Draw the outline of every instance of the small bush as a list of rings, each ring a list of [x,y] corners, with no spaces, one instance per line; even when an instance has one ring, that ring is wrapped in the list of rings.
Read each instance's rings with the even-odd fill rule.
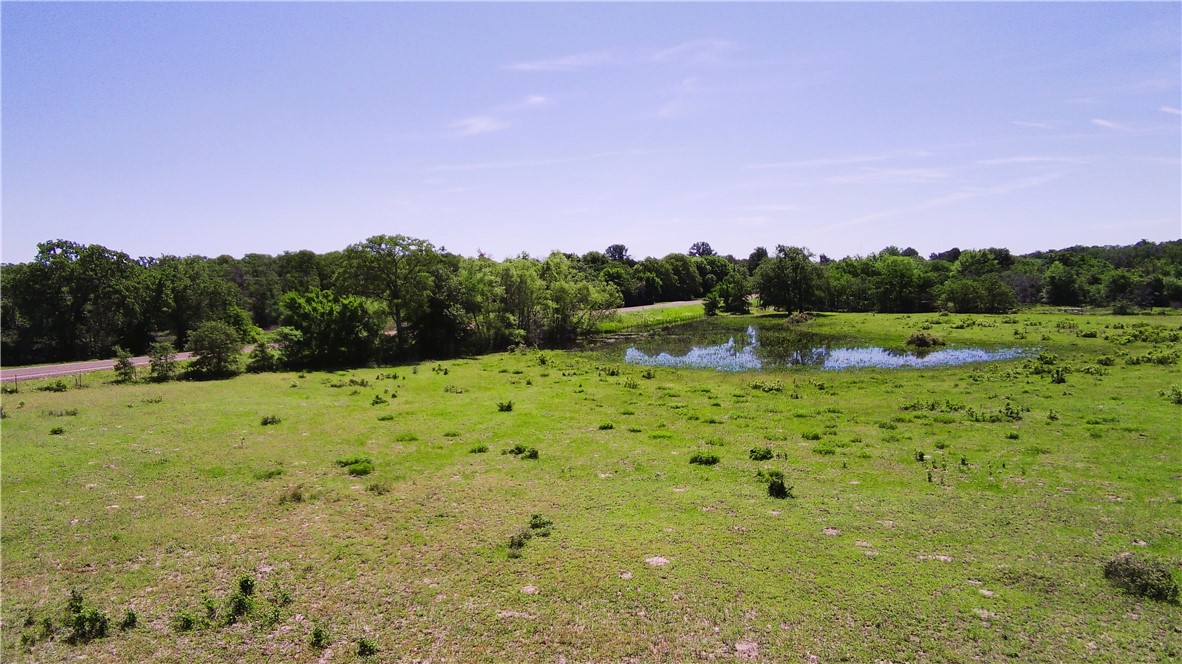
[[[513,402],[510,400],[505,402],[497,402],[497,406],[498,412],[511,412],[513,409]]]
[[[38,391],[49,392],[64,392],[68,390],[67,384],[59,379],[36,388]]]
[[[367,637],[363,637],[358,640],[357,654],[361,657],[368,657],[377,654],[378,650],[376,643],[373,639]]]
[[[486,453],[489,451],[489,447],[485,444],[477,444],[468,451],[475,454]]]
[[[322,625],[318,624],[314,624],[310,638],[310,643],[313,648],[320,649],[322,650],[328,646],[330,642],[330,636],[327,629]]]
[[[812,451],[817,454],[827,456],[836,454],[836,449],[833,447],[827,446],[818,446],[813,448]]]
[[[923,463],[926,459],[926,454],[921,450],[916,450],[914,453],[914,459],[918,462]]]
[[[521,458],[526,459],[539,459],[539,451],[533,447],[529,447],[521,456]]]
[[[389,493],[390,489],[388,485],[380,482],[372,482],[366,486],[366,490],[377,495],[385,495]]]
[[[196,627],[197,620],[193,613],[187,610],[181,610],[173,616],[172,624],[174,629],[179,632],[185,632],[190,631]]]
[[[716,454],[699,451],[693,454],[689,459],[689,463],[699,465],[711,466],[719,463],[720,457]]]
[[[522,444],[518,443],[512,447],[501,451],[502,454],[517,455],[524,454],[527,450],[526,446]]]
[[[253,605],[253,602],[250,596],[240,590],[231,594],[227,600],[227,608],[225,616],[225,622],[227,625],[236,623],[242,617],[249,613]],[[253,593],[253,580],[251,588]]]
[[[928,332],[915,332],[905,342],[906,345],[913,346],[919,348],[926,348],[936,346],[941,346],[946,345],[944,341],[938,337]]]
[[[1180,591],[1178,583],[1174,580],[1167,565],[1157,561],[1148,561],[1139,559],[1131,553],[1122,553],[1109,560],[1104,567],[1104,576],[1115,585],[1135,595],[1170,603],[1178,603]]]
[[[261,418],[260,423],[263,426],[275,425],[281,422],[281,418],[275,415],[268,415]]]
[[[1171,403],[1177,405],[1182,405],[1182,389],[1177,385],[1171,385],[1168,389],[1160,391],[1159,394],[1167,399]]]
[[[417,435],[413,433],[408,432],[404,432],[397,435],[394,440],[398,442],[412,442],[420,440]]]
[[[72,591],[67,607],[68,614],[66,624],[70,631],[67,637],[67,641],[72,644],[87,643],[95,639],[106,637],[109,629],[109,619],[104,612],[93,606],[83,606],[82,597],[77,591]]]
[[[773,453],[770,447],[757,447],[751,449],[749,452],[749,456],[752,461],[759,461],[768,460],[773,458]]]
[[[369,463],[373,461],[370,457],[362,455],[354,455],[352,456],[339,458],[335,462],[338,467],[346,467],[360,463]]]
[[[393,421],[396,417],[392,414],[387,413],[379,416],[377,421]]]
[[[260,471],[259,471],[254,474],[254,478],[260,480],[268,480],[283,475],[285,471],[283,468],[272,468]]]
[[[647,369],[642,372],[641,377],[644,379],[654,379],[656,375],[652,369]]]
[[[817,441],[821,439],[821,433],[814,431],[807,431],[802,433],[802,437],[806,440]]]
[[[375,406],[382,405],[388,403],[388,401],[380,395],[375,394],[371,402],[371,406]]]
[[[609,423],[603,423],[598,426],[598,430],[612,430],[615,428],[613,423],[607,422]]]
[[[253,577],[246,575],[240,576],[237,583],[239,592],[246,596],[250,596],[254,594],[256,583]]]
[[[794,498],[792,491],[794,487],[786,486],[782,478],[777,479],[772,479],[768,484],[767,492],[770,497],[780,499]]]
[[[529,523],[529,527],[532,529],[542,529],[551,527],[553,525],[553,521],[539,514],[532,514]]]
[[[1007,432],[1006,437],[1009,440],[1018,440],[1020,436],[1018,432],[1012,431],[1011,432]]]
[[[138,626],[138,615],[133,609],[127,609],[124,614],[119,623],[119,629],[122,631],[127,631],[133,629]]]
[[[65,430],[62,426],[56,426],[50,429],[50,435],[64,435]]]
[[[372,462],[366,461],[352,464],[345,467],[349,475],[357,477],[365,476],[373,472],[374,466]]]

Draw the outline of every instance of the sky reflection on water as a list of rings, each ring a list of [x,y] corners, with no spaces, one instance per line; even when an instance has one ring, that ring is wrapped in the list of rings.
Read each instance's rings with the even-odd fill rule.
[[[625,362],[634,365],[676,368],[711,368],[721,371],[743,371],[758,370],[766,366],[802,365],[819,367],[825,370],[838,370],[858,368],[925,368],[1012,359],[1025,355],[1025,350],[1018,348],[988,350],[980,348],[951,348],[919,353],[900,353],[880,347],[849,347],[837,348],[819,347],[803,348],[792,353],[778,362],[769,362],[759,356],[761,348],[755,327],[747,327],[747,344],[740,347],[732,336],[725,344],[695,346],[683,355],[673,355],[666,351],[651,355],[633,346],[625,350]]]

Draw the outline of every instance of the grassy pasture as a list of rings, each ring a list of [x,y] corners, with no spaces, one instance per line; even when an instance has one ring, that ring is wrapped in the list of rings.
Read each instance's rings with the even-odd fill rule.
[[[1168,356],[1181,350],[1179,318],[1046,315],[943,316],[825,315],[806,326],[896,346],[921,328],[953,344],[1021,345],[1045,354],[1027,359],[938,369],[823,371],[801,368],[742,374],[632,367],[600,352],[529,351],[410,366],[328,373],[250,375],[219,382],[111,385],[90,377],[87,388],[55,393],[25,388],[3,397],[2,516],[3,661],[356,661],[367,644],[381,661],[675,661],[706,659],[782,661],[1163,661],[1182,657],[1182,609],[1122,593],[1102,577],[1104,561],[1124,551],[1182,566],[1182,408],[1166,396],[1182,377]],[[61,626],[71,588],[112,618],[108,637],[71,645]],[[230,625],[231,597],[245,574],[256,583],[244,614]],[[777,500],[755,475],[779,469],[795,497]],[[725,319],[728,325],[782,325],[780,318]],[[716,466],[688,463],[696,452],[720,457]],[[115,625],[129,608],[139,625],[123,631]],[[767,447],[773,458],[753,462],[750,450]],[[534,513],[554,522],[549,528],[530,528]],[[351,475],[355,463],[365,458],[373,472]],[[538,456],[501,453],[518,445]]]

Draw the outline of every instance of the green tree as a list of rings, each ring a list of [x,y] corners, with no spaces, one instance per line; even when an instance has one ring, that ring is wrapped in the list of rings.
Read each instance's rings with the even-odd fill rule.
[[[409,333],[427,309],[430,289],[433,284],[431,269],[438,256],[433,245],[424,240],[398,235],[378,235],[348,247],[342,255],[339,278],[349,292],[374,298],[382,302],[394,322],[396,346],[403,354],[414,344]]]
[[[149,363],[149,375],[151,380],[161,382],[172,380],[176,376],[177,370],[176,351],[172,344],[165,341],[153,343],[148,349]]]
[[[281,328],[279,336],[280,353],[284,364],[294,368],[322,368],[364,365],[374,357],[382,329],[380,319],[374,309],[362,298],[355,296],[341,296],[328,291],[314,290],[305,293],[286,293],[281,301]]]
[[[238,331],[225,322],[214,320],[208,320],[198,325],[190,335],[186,349],[191,352],[194,358],[190,364],[190,372],[196,377],[227,377],[239,373],[239,358],[243,341]]]
[[[805,248],[779,245],[776,251],[776,256],[763,261],[753,278],[755,291],[759,294],[761,305],[790,312],[794,308],[802,313],[814,300],[819,278],[819,267],[811,261],[813,254]]]
[[[116,357],[116,361],[113,367],[116,377],[117,382],[127,383],[136,381],[136,369],[132,362],[132,354],[119,346],[115,346],[114,349]]]

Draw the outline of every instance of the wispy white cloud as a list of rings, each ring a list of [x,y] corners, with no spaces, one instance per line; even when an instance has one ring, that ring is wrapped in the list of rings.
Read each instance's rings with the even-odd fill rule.
[[[1052,163],[1072,163],[1081,164],[1088,163],[1087,160],[1072,157],[1050,156],[1016,156],[1012,157],[978,160],[973,163],[980,165],[1002,165],[1025,164]]]
[[[990,186],[980,187],[964,187],[952,193],[926,200],[911,206],[878,211],[857,217],[841,223],[827,226],[824,230],[830,232],[885,218],[911,214],[948,205],[981,198],[1000,196],[1042,185],[1061,177],[1063,173],[1051,172]]]
[[[510,126],[508,122],[492,116],[486,115],[479,115],[466,118],[453,122],[450,126],[454,136],[471,136],[495,132],[508,128]]]
[[[470,136],[494,132],[508,128],[512,125],[504,116],[540,109],[550,104],[552,100],[544,95],[534,94],[514,102],[494,107],[486,112],[481,114],[472,116],[453,122],[449,126],[454,136]]]
[[[855,155],[775,162],[756,163],[744,165],[742,168],[749,170],[774,169],[793,169],[826,166],[836,166],[876,162],[899,158],[914,158],[931,156],[930,152],[919,150],[910,150],[908,151],[899,151],[877,154]]]
[[[947,181],[952,175],[944,169],[924,168],[891,168],[863,167],[856,173],[828,177],[824,181],[833,184],[923,184]]]
[[[528,72],[551,71],[569,71],[599,66],[624,64],[628,59],[618,52],[607,50],[603,50],[514,63],[504,67],[511,70]]]
[[[726,56],[737,48],[736,44],[730,41],[721,39],[702,39],[687,42],[655,52],[647,59],[653,63],[672,63],[698,65],[720,63]]]
[[[625,51],[616,49],[590,51],[534,60],[516,62],[505,66],[506,69],[525,72],[551,72],[572,71],[597,67],[674,64],[685,65],[710,65],[722,63],[729,54],[737,49],[736,43],[721,39],[701,39],[686,42],[669,47],[657,49]]]
[[[1182,109],[1170,106],[1163,105],[1158,109],[1159,111],[1176,115],[1182,115]]]
[[[432,166],[423,170],[424,173],[462,172],[466,171],[489,170],[542,166],[583,162],[607,158],[632,156],[653,153],[658,151],[646,150],[627,150],[625,151],[609,151],[564,157],[556,157],[520,160],[511,160],[492,162],[477,162],[454,164],[444,164]]]
[[[1129,128],[1119,123],[1100,118],[1095,118],[1091,120],[1092,124],[1103,128],[1121,131],[1128,131]]]

